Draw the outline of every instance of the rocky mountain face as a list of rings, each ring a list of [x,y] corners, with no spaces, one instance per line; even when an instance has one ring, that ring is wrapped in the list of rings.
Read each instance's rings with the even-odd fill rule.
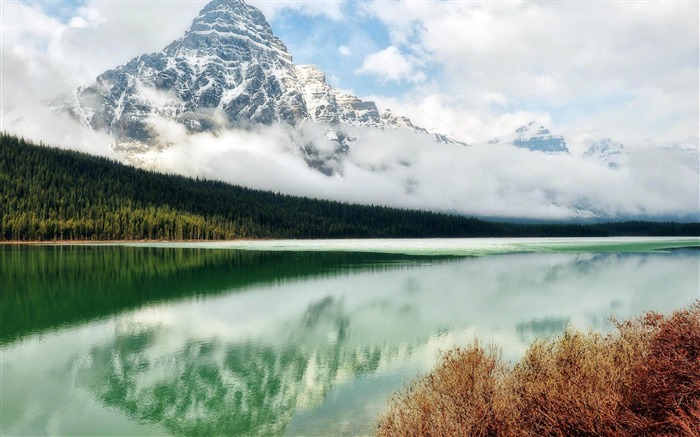
[[[563,153],[568,154],[570,153],[563,136],[553,134],[542,125],[533,121],[528,124],[520,127],[512,135],[496,138],[488,143],[491,144],[511,144],[517,147],[524,148],[533,151],[548,153]]]
[[[431,133],[427,130],[413,124],[409,118],[394,114],[389,108],[381,112],[373,101],[364,101],[355,96],[343,93],[330,86],[326,81],[325,74],[314,65],[300,65],[296,67],[296,72],[309,115],[314,121],[325,122],[335,125],[358,127],[368,126],[383,129],[406,129],[419,134],[430,134],[436,142],[449,143],[466,146],[467,144],[440,133]]]
[[[313,65],[302,65],[296,67],[297,78],[306,103],[309,114],[314,121],[342,124],[346,126],[362,126],[379,127],[383,126],[377,106],[374,102],[365,102],[354,96],[341,93],[326,83],[325,74]]]
[[[154,135],[148,124],[153,116],[176,120],[192,132],[212,130],[223,125],[243,127],[249,124],[294,123],[308,116],[304,100],[298,88],[294,65],[291,56],[282,42],[272,34],[272,30],[260,11],[238,0],[214,0],[203,9],[187,33],[160,52],[137,57],[126,64],[99,76],[93,85],[78,90],[70,107],[71,112],[92,128],[110,131],[117,145],[129,147],[135,143],[148,147],[153,145]]]
[[[342,127],[368,127],[382,129],[409,129],[418,134],[429,134],[426,130],[412,124],[408,118],[395,115],[388,110],[380,113],[375,103],[339,92],[326,83],[324,74],[313,65],[296,66],[287,48],[273,33],[261,11],[239,0],[213,0],[201,12],[185,35],[158,53],[143,55],[99,76],[94,84],[77,90],[66,105],[69,111],[93,129],[107,131],[114,137],[116,150],[136,153],[168,146],[160,143],[153,127],[153,119],[174,120],[192,133],[234,128],[243,129],[278,123],[296,126],[309,119],[326,127],[328,141],[337,142],[340,154],[354,140]],[[444,135],[433,134],[435,141],[462,144]],[[313,145],[302,145],[313,153]]]

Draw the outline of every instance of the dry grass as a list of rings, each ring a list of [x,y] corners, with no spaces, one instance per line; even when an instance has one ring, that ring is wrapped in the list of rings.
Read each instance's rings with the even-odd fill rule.
[[[443,355],[437,369],[391,399],[389,412],[378,421],[378,436],[677,436],[700,437],[700,300],[690,307],[666,317],[652,312],[632,321],[616,323],[617,332],[607,335],[568,331],[558,338],[534,342],[519,363],[509,369],[501,360],[500,353],[494,348],[485,348],[477,342],[464,349],[455,349]]]
[[[658,316],[652,323],[654,333],[648,346],[644,358],[633,370],[632,388],[630,398],[630,409],[647,420],[647,424],[640,431],[649,435],[671,435],[700,436],[700,303],[696,303],[692,308],[674,313],[668,320]]]
[[[441,365],[424,379],[416,382],[407,388],[405,393],[392,398],[392,412],[384,417],[379,426],[379,435],[404,435],[408,436],[439,435],[465,435],[484,436],[494,435],[494,424],[496,420],[494,406],[497,387],[496,383],[502,378],[505,368],[500,359],[500,355],[494,348],[486,349],[476,342],[466,349],[455,349],[444,354],[441,359]]]

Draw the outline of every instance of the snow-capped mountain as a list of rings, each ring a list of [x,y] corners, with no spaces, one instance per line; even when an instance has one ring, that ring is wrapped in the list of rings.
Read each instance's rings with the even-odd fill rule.
[[[99,76],[93,85],[78,90],[70,110],[93,128],[107,130],[112,134],[119,146],[133,142],[149,144],[154,138],[149,122],[153,116],[176,120],[194,132],[214,129],[222,125],[245,126],[250,123],[270,124],[274,122],[294,123],[308,116],[303,98],[299,90],[291,55],[281,41],[273,35],[271,28],[260,11],[238,0],[214,0],[205,7],[184,36],[158,53],[139,56],[126,64]]]
[[[311,118],[317,121],[342,124],[346,126],[359,126],[382,127],[382,123],[378,109],[374,102],[365,102],[356,97],[339,92],[326,83],[325,74],[313,65],[302,65],[296,67],[297,78]]]
[[[326,81],[325,74],[314,65],[296,65],[296,72],[310,117],[315,121],[357,127],[367,126],[383,129],[408,129],[420,134],[431,134],[435,141],[444,143],[465,144],[444,134],[429,131],[413,124],[408,117],[394,114],[391,110],[387,109],[380,113],[375,103],[371,101],[364,101],[355,96],[340,92],[329,85]]]
[[[621,167],[625,152],[623,144],[615,142],[608,138],[603,138],[592,144],[586,152],[582,156],[586,159],[593,160],[612,168],[617,168]]]
[[[286,46],[274,35],[262,12],[240,0],[213,0],[200,13],[184,36],[157,53],[140,56],[99,76],[94,84],[78,89],[67,104],[69,111],[93,129],[109,131],[115,141],[115,148],[124,152],[140,152],[168,145],[160,144],[153,124],[156,119],[174,120],[193,133],[235,128],[242,129],[278,123],[297,126],[308,118],[327,127],[326,139],[339,143],[338,152],[352,142],[352,137],[343,131],[343,126],[400,129],[408,129],[428,136],[428,131],[412,124],[410,120],[387,111],[380,114],[376,104],[338,91],[326,83],[325,74],[312,65],[296,66]],[[462,144],[442,134],[433,134],[435,141]]]
[[[491,144],[511,144],[517,147],[524,148],[534,151],[549,153],[569,153],[564,137],[559,135],[554,135],[542,125],[533,121],[516,129],[515,133],[507,136],[495,138],[488,143]]]

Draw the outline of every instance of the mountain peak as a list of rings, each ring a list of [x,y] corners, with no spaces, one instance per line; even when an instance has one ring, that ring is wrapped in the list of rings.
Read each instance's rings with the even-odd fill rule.
[[[208,11],[213,9],[228,8],[235,7],[239,7],[254,8],[249,5],[242,0],[212,0],[204,7],[200,13]]]
[[[139,56],[124,65],[108,71],[98,77],[95,84],[77,91],[69,110],[93,129],[106,130],[114,137],[116,149],[126,150],[130,148],[145,149],[155,146],[158,139],[152,128],[152,119],[157,118],[176,120],[192,132],[214,130],[224,127],[245,127],[251,124],[270,124],[280,122],[294,125],[308,117],[302,96],[299,92],[291,54],[276,36],[260,11],[240,0],[214,0],[203,8],[185,35],[172,43],[161,52]],[[222,125],[221,113],[225,120]]]
[[[114,139],[115,149],[132,154],[170,145],[155,130],[158,118],[173,121],[185,126],[190,133],[241,128],[279,123],[296,126],[308,118],[327,125],[344,150],[351,138],[342,126],[402,129],[428,134],[424,129],[414,126],[408,118],[389,113],[380,114],[376,104],[339,91],[327,84],[325,74],[314,65],[295,65],[285,45],[276,37],[261,11],[240,0],[213,0],[202,9],[187,32],[160,52],[142,55],[99,76],[93,85],[78,89],[67,106],[70,112],[94,129],[108,131]],[[434,135],[436,141],[458,143],[446,137]]]
[[[515,132],[519,134],[523,134],[523,133],[535,131],[545,129],[543,130],[547,130],[540,124],[538,126],[538,122],[532,121],[528,123],[528,124],[520,126]]]
[[[496,138],[488,142],[490,144],[511,144],[517,147],[524,148],[533,151],[555,154],[559,153],[570,154],[563,136],[553,134],[541,124],[531,120],[528,124],[521,126],[515,130],[514,134],[504,137]]]
[[[292,58],[285,45],[274,35],[271,27],[260,10],[247,4],[241,0],[215,0],[205,6],[194,20],[190,29],[184,36],[165,49],[169,53],[176,53],[183,49],[195,49],[206,53],[228,59],[236,52],[248,52],[271,51],[283,61],[291,64]]]
[[[541,124],[534,121],[532,121],[527,124],[520,127],[514,132],[523,138],[530,138],[536,136],[551,135],[551,132]]]
[[[586,159],[594,160],[604,164],[611,168],[618,168],[622,166],[622,161],[624,152],[624,145],[621,143],[615,142],[609,138],[602,138],[592,144],[586,152],[582,155]]]
[[[229,30],[232,24],[234,29],[238,29],[243,30],[246,21],[253,22],[254,26],[262,30],[272,33],[271,27],[260,10],[247,4],[241,0],[214,0],[203,8],[193,22],[191,31],[207,31],[222,25],[224,31]],[[202,30],[199,26],[203,26]]]
[[[258,22],[259,25],[266,27],[271,31],[271,28],[260,10],[248,4],[241,0],[213,0],[204,7],[200,12],[197,18],[195,18],[194,23],[203,22],[208,22],[212,23],[222,21],[237,21],[237,19],[243,17],[250,18]]]
[[[588,150],[584,154],[584,156],[591,156],[595,154],[603,153],[608,155],[615,154],[621,154],[625,146],[621,143],[615,142],[609,138],[602,138],[592,144]]]

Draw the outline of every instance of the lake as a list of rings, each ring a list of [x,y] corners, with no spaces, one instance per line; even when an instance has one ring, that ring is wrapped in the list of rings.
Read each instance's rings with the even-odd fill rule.
[[[517,360],[533,339],[555,335],[570,327],[603,331],[611,329],[610,317],[629,318],[650,310],[668,312],[700,299],[700,238],[603,238],[599,239],[514,239],[291,241],[90,245],[0,246],[1,326],[1,435],[371,435],[376,418],[393,392],[433,367],[440,352],[476,338],[501,346],[505,359]]]

